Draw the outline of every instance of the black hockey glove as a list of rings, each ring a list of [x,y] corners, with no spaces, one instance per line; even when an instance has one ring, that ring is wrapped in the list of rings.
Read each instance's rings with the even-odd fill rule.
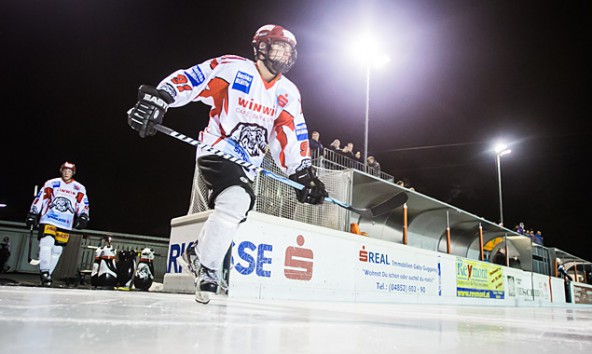
[[[89,216],[86,214],[80,214],[76,219],[74,224],[74,228],[78,229],[82,229],[86,228],[87,225],[89,220]]]
[[[326,192],[324,184],[317,178],[315,173],[311,167],[309,167],[289,176],[290,179],[304,185],[306,187],[301,190],[295,189],[298,200],[303,203],[316,204],[322,203],[325,197],[328,197],[328,193]]]
[[[140,137],[152,136],[156,134],[156,131],[153,127],[154,124],[161,124],[164,116],[170,103],[174,102],[173,98],[166,92],[147,85],[141,85],[138,92],[138,101],[134,107],[128,111],[128,123],[131,128],[139,132]]]
[[[28,214],[25,221],[27,228],[32,228],[30,227],[36,228],[38,227],[38,223],[39,221],[38,216],[40,215],[32,213],[28,213]]]

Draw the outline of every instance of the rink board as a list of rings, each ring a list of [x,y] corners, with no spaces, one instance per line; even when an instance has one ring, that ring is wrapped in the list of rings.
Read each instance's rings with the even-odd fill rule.
[[[280,299],[338,301],[414,303],[480,304],[507,306],[538,306],[555,303],[566,303],[561,279],[432,251],[315,226],[251,211],[247,222],[241,225],[233,243],[231,264],[229,296],[248,299]],[[192,278],[184,273],[177,261],[187,246],[194,241],[210,211],[176,218],[171,221],[171,236],[163,287],[165,292],[190,293],[194,291]]]

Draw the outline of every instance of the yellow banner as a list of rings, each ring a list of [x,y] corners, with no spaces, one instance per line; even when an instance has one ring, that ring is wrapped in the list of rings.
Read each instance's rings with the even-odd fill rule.
[[[470,297],[504,299],[503,271],[501,266],[457,257],[456,268],[457,297]]]

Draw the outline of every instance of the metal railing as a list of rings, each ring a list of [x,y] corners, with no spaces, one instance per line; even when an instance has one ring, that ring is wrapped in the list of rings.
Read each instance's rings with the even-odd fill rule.
[[[340,170],[350,168],[364,172],[390,182],[394,182],[394,177],[391,175],[382,171],[367,165],[362,161],[357,160],[330,149],[324,148],[321,155],[316,149],[312,155],[314,166],[335,170]]]

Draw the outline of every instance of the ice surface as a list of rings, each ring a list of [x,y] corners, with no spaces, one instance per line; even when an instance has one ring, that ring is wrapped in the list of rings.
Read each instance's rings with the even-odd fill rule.
[[[541,352],[592,353],[592,307],[547,307],[515,308],[439,305],[340,303],[293,301],[259,301],[228,298],[214,299],[207,305],[196,304],[192,295],[140,292],[0,286],[0,353],[107,353],[114,352],[175,354],[180,353],[357,353],[534,353]]]

